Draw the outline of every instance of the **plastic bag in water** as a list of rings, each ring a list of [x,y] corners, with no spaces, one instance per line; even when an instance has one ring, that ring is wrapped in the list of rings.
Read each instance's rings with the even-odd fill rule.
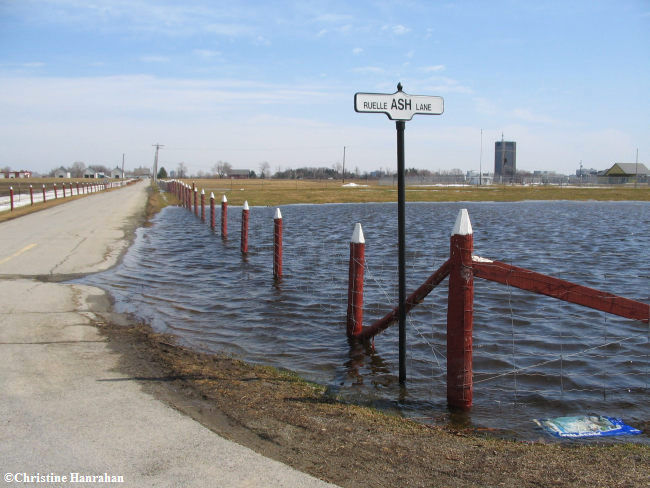
[[[565,438],[576,438],[606,436],[631,435],[641,434],[641,431],[624,423],[621,419],[606,416],[594,415],[589,415],[585,416],[559,417],[552,419],[533,419],[533,421],[556,437]]]

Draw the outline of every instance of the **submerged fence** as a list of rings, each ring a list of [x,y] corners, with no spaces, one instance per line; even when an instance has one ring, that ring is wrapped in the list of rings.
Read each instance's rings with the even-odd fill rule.
[[[410,317],[408,326],[422,329],[421,336],[434,355],[432,376],[447,384],[448,404],[462,408],[471,407],[474,384],[479,391],[491,389],[512,393],[517,400],[529,396],[596,392],[605,395],[618,391],[648,391],[650,342],[649,305],[626,299],[503,263],[473,256],[468,240],[472,234],[468,218],[459,220],[450,248],[451,257],[434,266],[435,271],[406,301],[412,309],[424,300],[433,318],[434,328]],[[309,254],[314,260],[324,260],[323,255],[327,254],[330,265],[318,265],[320,279],[336,282],[334,294],[321,301],[321,307],[327,307],[334,320],[347,310],[346,328],[350,337],[367,340],[387,328],[396,317],[395,310],[384,312],[394,298],[392,278],[385,279],[385,264],[368,262],[360,256],[358,246],[364,240],[362,230],[355,227],[350,249],[333,250],[323,243],[307,243],[302,250],[284,246],[285,260],[294,253]],[[539,326],[539,318],[546,320],[553,314],[595,323],[590,334]],[[570,304],[559,307],[549,298],[526,295],[519,288],[628,317],[633,320],[617,319]],[[285,290],[310,291],[317,305],[320,291],[314,284],[294,281],[283,277],[282,286]],[[480,306],[487,295],[499,295],[507,306],[485,310]],[[426,296],[450,274],[449,297]],[[257,251],[276,256],[275,243],[252,241],[247,244]],[[358,270],[365,272],[365,291],[371,290],[372,298],[363,303],[364,279],[359,280]],[[500,315],[500,322],[510,322],[510,327],[491,328],[494,315]],[[391,290],[380,305],[377,298],[377,287]],[[347,268],[349,288],[342,287],[341,267]],[[181,199],[196,192],[179,186],[176,190]],[[533,341],[544,345],[532,353],[526,345]],[[444,321],[456,328],[457,332],[444,332]],[[625,362],[636,362],[633,372],[626,372]],[[186,198],[183,204],[191,210],[194,198]],[[364,308],[369,326],[362,329]],[[269,263],[269,277],[276,272],[276,266]],[[483,279],[474,288],[474,277]],[[294,306],[303,307],[299,299]],[[451,371],[444,372],[446,362]]]

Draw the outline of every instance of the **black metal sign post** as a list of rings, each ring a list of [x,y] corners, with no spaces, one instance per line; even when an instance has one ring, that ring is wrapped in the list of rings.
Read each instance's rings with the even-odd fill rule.
[[[414,114],[439,115],[444,112],[444,102],[441,97],[429,96],[412,96],[403,92],[401,83],[397,83],[397,92],[390,94],[364,93],[355,93],[355,111],[363,113],[385,113],[389,119],[396,121],[397,141],[398,202],[398,258],[399,280],[398,298],[399,332],[399,383],[404,386],[406,379],[406,292],[405,251],[406,247],[405,238],[405,170],[404,141],[405,121],[411,120]]]
[[[398,182],[398,269],[399,279],[398,296],[399,301],[398,305],[399,331],[399,382],[402,386],[406,380],[406,314],[405,301],[406,301],[405,250],[406,246],[405,241],[405,169],[404,141],[405,121],[396,121],[397,139],[397,160]]]

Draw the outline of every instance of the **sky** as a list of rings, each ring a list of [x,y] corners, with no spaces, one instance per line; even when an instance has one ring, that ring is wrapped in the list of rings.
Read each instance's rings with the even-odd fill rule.
[[[308,166],[332,167],[343,160],[344,146],[347,170],[396,170],[396,125],[383,114],[355,113],[353,100],[356,92],[394,93],[400,81],[406,94],[444,97],[443,115],[417,115],[405,125],[406,168],[494,171],[494,142],[503,138],[517,142],[517,169],[575,174],[581,162],[585,168],[606,169],[616,162],[635,162],[637,148],[639,161],[650,167],[650,0],[495,1],[354,1],[60,0],[0,0],[0,165],[44,173],[77,161],[115,167],[125,156],[125,167],[152,166],[156,144],[162,144],[158,163],[169,171],[183,161],[191,173],[208,172],[219,161],[228,161],[233,168],[258,170],[267,161],[272,171]]]

